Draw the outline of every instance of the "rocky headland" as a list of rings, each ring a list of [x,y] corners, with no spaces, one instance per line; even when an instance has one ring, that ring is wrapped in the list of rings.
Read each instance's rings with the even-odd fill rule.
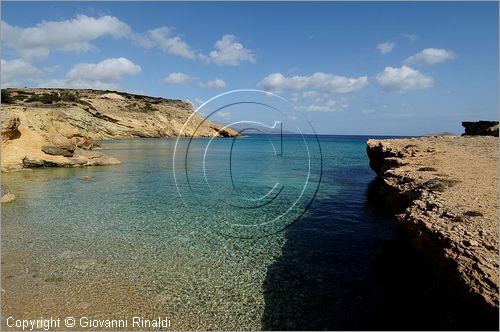
[[[2,171],[22,170],[27,168],[60,166],[69,167],[119,164],[120,161],[104,154],[95,141],[100,140],[133,138],[138,137],[175,137],[179,135],[203,137],[227,137],[237,135],[232,129],[222,129],[222,125],[204,120],[194,112],[192,104],[186,101],[144,96],[114,91],[109,91],[74,89],[26,89],[2,89],[1,119],[2,123]]]
[[[436,136],[430,137],[399,139],[368,139],[367,148],[371,168],[378,174],[382,181],[381,194],[394,213],[400,226],[409,236],[410,240],[415,247],[432,259],[453,293],[462,294],[486,321],[498,324],[499,280],[499,194],[498,189],[499,161],[499,143],[497,138],[485,136]]]

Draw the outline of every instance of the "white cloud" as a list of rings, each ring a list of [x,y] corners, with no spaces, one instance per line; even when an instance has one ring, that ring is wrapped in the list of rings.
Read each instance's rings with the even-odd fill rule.
[[[196,58],[196,54],[188,44],[183,40],[181,36],[174,36],[171,28],[165,27],[161,27],[148,31],[145,35],[135,34],[132,35],[132,39],[139,45],[145,48],[160,48],[163,52],[183,57],[192,60]]]
[[[96,64],[81,63],[74,66],[67,75],[69,79],[84,79],[108,81],[117,80],[126,75],[135,75],[141,72],[141,67],[135,64],[127,58],[121,57],[119,58],[113,58],[107,59]]]
[[[46,67],[45,66],[44,71],[50,74],[57,72],[61,70],[61,66],[57,65],[55,65],[53,66]]]
[[[294,102],[298,102],[299,100],[306,99],[313,99],[317,102],[322,101],[328,99],[331,95],[331,94],[323,92],[321,92],[313,90],[307,90],[309,91],[298,92],[294,92],[290,95],[290,99]]]
[[[168,54],[172,54],[193,60],[200,60],[222,66],[236,66],[243,62],[256,63],[255,55],[252,50],[245,48],[234,35],[225,35],[215,43],[214,50],[207,55],[199,53],[186,43],[181,35],[174,33],[173,29],[165,26],[150,30],[144,33],[134,33],[128,25],[113,16],[92,17],[84,15],[78,15],[73,19],[57,21],[43,21],[33,27],[24,27],[14,26],[4,21],[1,22],[2,40],[5,46],[16,51],[24,60],[31,61],[46,59],[53,51],[82,53],[96,48],[90,43],[94,40],[102,37],[125,38],[130,39],[136,44],[147,49],[157,48]]]
[[[404,63],[408,65],[412,64],[423,65],[432,65],[456,58],[456,54],[452,51],[444,49],[428,48],[406,59]]]
[[[371,114],[376,112],[376,110],[374,109],[365,109],[361,110],[361,113],[364,114]]]
[[[380,43],[376,46],[378,50],[379,50],[381,54],[387,54],[391,53],[396,44],[392,42],[383,42],[385,43]]]
[[[300,94],[296,92],[292,93],[290,96],[290,100],[293,102],[298,102],[300,99]],[[266,94],[268,93],[267,91]]]
[[[181,85],[189,83],[193,78],[187,74],[179,72],[173,72],[175,73],[170,73],[163,81],[163,83],[171,85]]]
[[[97,18],[91,17],[84,15],[79,15],[75,18],[70,20],[60,21],[43,21],[35,26],[26,28],[9,25],[6,21],[2,21],[2,38],[6,46],[15,50],[24,58],[30,60],[44,59],[54,50],[69,52],[86,52],[94,47],[88,42],[104,36],[110,36],[116,38],[127,37],[131,32],[130,27],[115,17],[111,16],[104,16]]]
[[[239,65],[243,62],[247,62],[256,63],[254,52],[244,47],[237,39],[235,35],[225,35],[214,44],[214,50],[207,55],[202,53],[198,53],[190,46],[185,42],[181,36],[173,34],[173,30],[168,27],[161,27],[156,29],[150,30],[144,34],[132,33],[130,38],[138,45],[147,49],[158,48],[162,50],[166,53],[181,56],[188,59],[195,60],[200,60],[207,63],[213,63],[222,66],[235,66]]]
[[[180,85],[185,84],[197,79],[186,74],[178,72],[172,73],[166,77],[162,82],[166,84],[176,85]],[[215,78],[214,80],[210,80],[205,82],[199,82],[198,85],[199,87],[209,89],[222,89],[226,87],[225,81],[219,78]],[[198,104],[203,104],[201,103],[205,102],[200,99],[195,98],[195,102]]]
[[[221,79],[217,78],[216,79],[202,83],[198,84],[201,86],[199,87],[210,89],[222,89],[226,87],[226,83]]]
[[[208,56],[201,56],[201,58],[208,62],[214,63],[220,66],[236,66],[243,62],[255,63],[256,61],[254,53],[249,49],[245,48],[242,44],[238,42],[236,36],[228,34],[229,35],[224,35],[221,39],[216,42],[214,46],[214,50],[210,52]]]
[[[411,42],[415,42],[419,37],[418,35],[414,34],[402,33],[401,36],[407,39]]]
[[[118,82],[122,77],[130,75],[136,75],[141,72],[141,67],[135,64],[127,58],[119,57],[121,58],[110,58],[95,64],[83,63],[77,64],[69,71],[64,79],[54,79],[43,83],[42,86],[61,87],[87,88],[104,89],[117,89],[119,86]]]
[[[316,98],[320,96],[320,93],[317,91],[305,91],[302,93],[302,97],[305,98]]]
[[[2,87],[8,87],[19,86],[21,80],[28,80],[36,78],[39,70],[29,63],[22,59],[9,60],[9,61],[2,59],[1,62],[1,83]]]
[[[424,75],[418,71],[407,66],[403,65],[401,68],[386,67],[382,73],[377,74],[376,79],[384,91],[404,91],[429,88],[434,84],[432,77]]]
[[[39,84],[39,87],[62,88],[92,89],[105,90],[120,90],[120,85],[116,82],[105,82],[96,80],[92,81],[88,80],[70,80],[66,78],[61,79],[50,79]]]
[[[320,103],[315,103],[304,106],[299,106],[296,108],[300,111],[307,112],[331,112],[340,111],[345,109],[348,107],[348,103],[344,100],[340,99],[342,100],[328,100],[324,102]]]
[[[205,102],[204,100],[199,98],[195,98],[194,100],[196,104],[201,105]]]
[[[269,91],[278,92],[286,90],[318,89],[330,93],[346,93],[355,91],[362,88],[368,84],[368,77],[364,76],[356,78],[350,78],[321,72],[317,72],[310,76],[300,76],[286,77],[280,73],[273,73],[264,78],[259,84],[262,88]]]
[[[219,117],[224,120],[227,120],[231,118],[231,114],[230,112],[226,112],[220,111],[216,113],[218,117]]]

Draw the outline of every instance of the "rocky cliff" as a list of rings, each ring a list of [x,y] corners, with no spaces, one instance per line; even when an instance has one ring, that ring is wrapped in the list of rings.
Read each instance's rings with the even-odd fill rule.
[[[487,136],[492,136],[499,137],[499,121],[466,121],[461,124],[465,128],[465,132],[462,136],[470,136],[474,135]]]
[[[498,139],[491,137],[470,136],[472,137],[433,137],[402,139],[368,140],[367,149],[371,167],[383,181],[382,192],[400,224],[407,233],[416,247],[433,259],[454,292],[461,292],[488,321],[498,324],[499,261],[499,225],[498,218],[499,204],[498,181]]]
[[[2,89],[2,107],[1,111],[2,129],[2,171],[8,171],[34,167],[55,166],[84,166],[117,164],[119,161],[102,153],[95,144],[96,140],[118,139],[140,137],[206,136],[226,137],[237,135],[232,129],[222,129],[221,125],[209,121],[205,121],[197,115],[192,116],[194,107],[186,101],[160,98],[110,91],[71,89]]]

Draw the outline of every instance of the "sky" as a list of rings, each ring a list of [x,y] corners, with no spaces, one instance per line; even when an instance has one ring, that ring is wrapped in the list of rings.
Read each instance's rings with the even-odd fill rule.
[[[498,98],[499,59],[498,48],[498,2],[352,2],[280,3],[248,2],[238,3],[224,2],[208,3],[184,2],[49,2],[35,3],[2,1],[2,48],[1,75],[2,87],[65,87],[109,89],[191,101],[195,107],[221,93],[237,89],[258,89],[271,92],[290,100],[318,134],[416,135],[447,131],[459,134],[463,132],[462,120],[498,120],[499,103]],[[216,121],[227,122],[222,112]]]

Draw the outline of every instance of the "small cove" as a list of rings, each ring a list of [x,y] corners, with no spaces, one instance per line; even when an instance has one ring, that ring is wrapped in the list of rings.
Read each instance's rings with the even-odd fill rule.
[[[122,161],[121,165],[107,167],[38,169],[2,175],[2,182],[18,197],[15,202],[2,207],[2,283],[3,287],[2,316],[7,315],[28,318],[32,316],[90,316],[97,319],[116,319],[138,315],[146,317],[169,316],[175,330],[208,329],[308,329],[435,328],[458,327],[461,321],[453,307],[440,314],[433,313],[437,305],[447,304],[448,298],[436,290],[428,262],[406,246],[403,235],[373,197],[376,190],[375,174],[369,169],[365,149],[367,136],[320,136],[323,165],[321,182],[315,199],[305,214],[284,230],[267,235],[245,238],[226,235],[217,221],[224,220],[243,224],[252,221],[253,215],[241,208],[218,210],[209,216],[203,208],[205,195],[197,195],[197,206],[181,198],[173,178],[172,159],[176,139],[141,139],[102,142],[108,154]],[[297,164],[287,163],[276,167],[268,156],[269,143],[261,137],[248,137],[235,160],[235,181],[250,195],[266,193],[273,178],[280,178],[288,189],[301,184],[293,182],[304,172],[302,154],[294,155],[294,140],[286,147]],[[227,167],[226,140],[220,140],[210,154],[208,172]],[[199,158],[204,151],[206,139],[193,139],[192,150]],[[214,188],[225,188],[227,178],[215,176]],[[264,213],[280,208],[269,204]],[[425,321],[419,320],[422,314],[428,315]],[[426,295],[419,291],[429,289]]]

